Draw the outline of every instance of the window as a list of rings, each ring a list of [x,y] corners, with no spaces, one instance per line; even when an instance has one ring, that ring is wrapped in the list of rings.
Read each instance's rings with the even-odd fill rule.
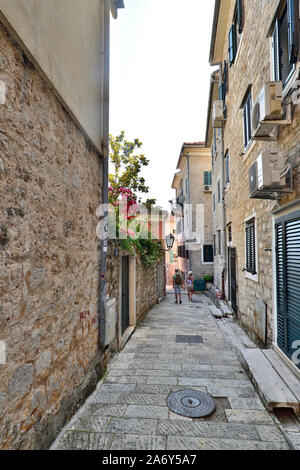
[[[232,226],[230,223],[228,226],[228,243],[231,243],[232,241]]]
[[[217,236],[213,235],[213,251],[214,257],[216,254],[216,237]]]
[[[224,115],[226,115],[226,107],[225,105],[226,97],[228,89],[228,65],[226,59],[224,62],[222,79],[222,83],[219,87],[219,100],[222,100],[223,102],[224,108]]]
[[[244,140],[244,149],[246,149],[251,141],[252,133],[251,115],[252,113],[252,95],[251,88],[247,94],[246,93],[245,103],[243,109],[243,118]]]
[[[188,193],[188,178],[186,178],[185,183],[185,191],[187,195]]]
[[[216,209],[216,200],[215,193],[213,193],[213,209],[214,213]]]
[[[299,39],[298,22],[297,18],[299,17],[298,0],[286,0],[283,10],[280,15],[276,18],[273,33],[272,42],[273,76],[275,81],[282,81],[284,86],[286,84],[295,67],[295,65],[298,59],[298,43]]]
[[[226,186],[230,181],[229,174],[229,153],[227,149],[225,156],[225,182]]]
[[[252,220],[246,223],[246,271],[251,274],[253,275],[257,274],[256,269],[256,253],[255,232],[255,219],[252,219]]]
[[[218,180],[217,187],[217,202],[220,202],[221,198],[221,193],[220,184],[220,180]]]
[[[213,263],[214,259],[213,254],[213,246],[211,245],[203,245],[203,263]]]
[[[218,235],[218,253],[220,256],[222,251],[221,248],[221,232],[219,229],[217,233]]]
[[[203,183],[206,187],[206,185],[211,185],[212,183],[212,179],[211,172],[209,171],[205,171],[204,174],[204,179]]]
[[[239,44],[241,39],[241,35],[243,30],[243,18],[244,14],[243,7],[243,0],[237,0],[235,10],[233,21],[229,34],[229,65],[232,66],[234,62],[236,57]]]

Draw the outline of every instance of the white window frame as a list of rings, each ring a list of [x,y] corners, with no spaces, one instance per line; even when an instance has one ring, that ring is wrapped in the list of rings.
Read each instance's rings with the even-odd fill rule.
[[[249,222],[254,219],[255,237],[255,257],[256,269],[257,273],[254,275],[250,273],[247,271],[245,271],[245,276],[246,278],[258,283],[259,281],[259,273],[258,258],[258,254],[257,233],[257,220],[256,213],[255,213],[245,219],[244,220],[244,226],[246,226],[247,222]],[[244,233],[245,241],[244,250],[245,267],[247,263],[247,254],[246,237]]]
[[[210,262],[205,262],[204,259],[204,245],[207,246],[212,246],[213,252],[213,259],[214,257],[214,248],[213,244],[205,243],[202,246],[202,264],[205,265],[213,265],[214,263],[214,261]]]

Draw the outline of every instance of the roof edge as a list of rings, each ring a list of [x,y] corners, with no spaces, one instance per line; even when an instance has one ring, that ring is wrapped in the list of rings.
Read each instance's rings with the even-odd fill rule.
[[[210,49],[209,60],[210,65],[215,65],[211,62],[213,62],[214,51],[215,47],[216,35],[218,22],[220,10],[221,2],[221,0],[215,0],[214,15],[212,28]]]

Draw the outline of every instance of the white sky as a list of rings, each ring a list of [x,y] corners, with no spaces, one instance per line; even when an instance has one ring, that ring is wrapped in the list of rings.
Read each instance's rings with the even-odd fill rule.
[[[214,0],[124,0],[125,9],[119,10],[118,19],[111,21],[111,63],[110,134],[117,135],[123,129],[127,140],[139,138],[144,144],[140,151],[150,160],[150,164],[142,173],[151,192],[145,197],[153,197],[157,199],[157,203],[166,209],[170,208],[168,200],[174,198],[174,191],[171,186],[181,148],[183,142],[205,141],[206,122],[210,75],[213,71],[208,62],[214,4]]]

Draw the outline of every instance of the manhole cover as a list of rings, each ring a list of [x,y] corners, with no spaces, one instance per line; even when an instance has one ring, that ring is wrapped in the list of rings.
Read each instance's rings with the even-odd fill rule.
[[[216,409],[214,400],[209,396],[202,392],[194,390],[182,390],[175,392],[171,393],[167,398],[167,405],[170,410],[179,415],[187,417],[196,418],[200,418],[208,416],[212,414]]]
[[[177,335],[176,338],[176,342],[179,343],[203,343],[203,339],[202,336],[196,335],[197,336],[187,335]]]

